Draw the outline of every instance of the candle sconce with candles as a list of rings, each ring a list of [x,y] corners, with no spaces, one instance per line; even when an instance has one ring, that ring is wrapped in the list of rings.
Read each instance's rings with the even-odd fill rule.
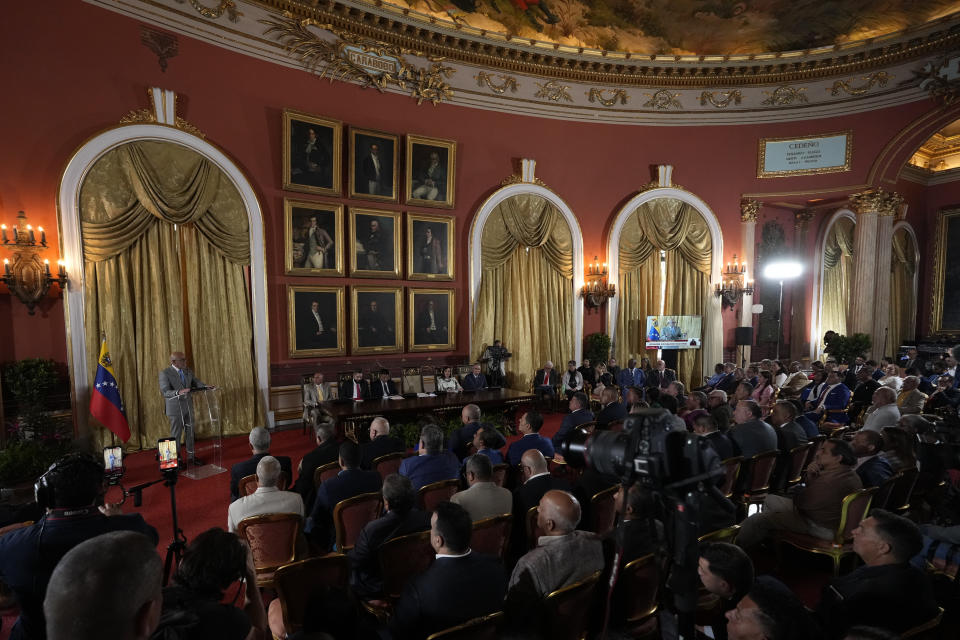
[[[587,264],[584,284],[580,293],[588,309],[594,309],[598,308],[607,300],[615,296],[615,285],[608,282],[608,271],[606,262],[601,264],[596,256],[594,261]]]
[[[63,261],[58,261],[57,276],[52,275],[48,259],[41,260],[39,253],[48,247],[44,227],[34,228],[26,222],[25,212],[19,211],[16,224],[9,230],[6,224],[0,224],[0,244],[13,252],[13,263],[7,258],[3,258],[3,272],[0,279],[17,298],[26,305],[30,315],[34,315],[36,303],[47,295],[51,285],[55,283],[62,288],[66,286],[68,279]]]
[[[747,267],[745,262],[740,262],[735,253],[732,261],[726,263],[726,267],[722,274],[722,281],[716,284],[714,288],[715,296],[722,297],[722,308],[732,308],[741,301],[744,295],[754,295],[753,281],[747,278]]]

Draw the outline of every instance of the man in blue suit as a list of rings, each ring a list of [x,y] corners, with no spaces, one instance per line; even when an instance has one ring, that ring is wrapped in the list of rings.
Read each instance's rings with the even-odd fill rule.
[[[488,384],[485,376],[481,372],[481,366],[475,363],[472,367],[472,372],[463,377],[462,386],[464,391],[475,391],[487,388]]]
[[[452,452],[444,450],[443,446],[444,436],[442,430],[437,425],[427,425],[422,428],[419,446],[419,455],[406,458],[402,462],[398,470],[399,474],[408,478],[416,492],[425,485],[443,480],[459,478],[460,462]]]
[[[522,416],[519,423],[518,430],[523,437],[511,444],[507,453],[507,462],[512,466],[520,465],[523,453],[530,449],[539,449],[545,457],[554,457],[554,448],[551,441],[538,433],[543,425],[543,416],[538,412],[531,410]]]
[[[619,371],[618,378],[618,384],[621,389],[622,396],[626,398],[628,388],[632,386],[643,388],[645,383],[645,375],[642,369],[637,367],[636,359],[630,357],[627,367]]]
[[[850,399],[851,393],[850,389],[841,382],[839,373],[835,370],[831,370],[826,381],[826,385],[818,397],[808,402],[810,410],[805,415],[816,424],[826,414],[831,422],[846,424],[849,420],[848,416],[842,412],[846,409]]]
[[[570,399],[569,406],[571,413],[565,416],[559,429],[552,439],[552,443],[556,451],[559,451],[561,444],[577,426],[594,420],[594,415],[589,409],[589,402],[585,394],[578,392]]]
[[[375,471],[365,471],[360,469],[360,449],[356,443],[347,440],[340,445],[338,458],[341,469],[337,476],[324,481],[317,490],[317,495],[305,527],[305,534],[323,550],[328,550],[334,541],[334,531],[333,510],[339,502],[364,493],[379,492],[381,487],[381,476]]]

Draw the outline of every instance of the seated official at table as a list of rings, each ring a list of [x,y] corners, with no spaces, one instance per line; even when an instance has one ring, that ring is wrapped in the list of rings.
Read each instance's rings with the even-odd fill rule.
[[[462,392],[463,389],[456,377],[452,373],[452,367],[444,367],[441,376],[437,377],[436,384],[436,389],[437,393],[455,393]]]
[[[486,377],[481,372],[481,366],[478,364],[473,364],[471,373],[464,376],[462,386],[463,391],[473,391],[485,389],[488,385]]]
[[[371,397],[374,399],[379,399],[397,395],[396,385],[390,376],[389,370],[385,369],[381,369],[379,373],[379,379],[371,385]]]

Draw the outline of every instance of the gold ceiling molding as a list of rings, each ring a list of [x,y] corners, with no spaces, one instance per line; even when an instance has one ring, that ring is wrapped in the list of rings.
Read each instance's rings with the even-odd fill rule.
[[[849,195],[850,207],[856,214],[876,213],[881,216],[892,216],[897,214],[904,201],[904,197],[895,192],[887,192],[881,188],[877,188]]]
[[[573,98],[569,95],[569,86],[561,85],[557,80],[552,80],[545,83],[536,83],[539,88],[534,97],[539,98],[547,99],[554,102],[559,102],[562,100],[569,102],[573,102]]]
[[[737,105],[741,104],[742,98],[741,90],[735,89],[728,91],[715,91],[717,92],[706,91],[702,92],[700,98],[700,105],[705,107],[708,103],[717,108],[725,108],[732,104]]]
[[[839,80],[835,81],[831,88],[827,89],[832,96],[838,96],[843,92],[849,95],[856,96],[862,95],[866,93],[875,86],[885,87],[889,81],[893,76],[885,71],[878,71],[861,78],[866,82],[858,86],[852,86],[853,81]]]
[[[621,105],[626,105],[629,101],[629,97],[624,89],[605,89],[591,88],[586,94],[590,103],[597,102],[608,107],[616,105],[619,100]],[[606,98],[604,94],[611,91],[611,97]]]
[[[119,120],[119,125],[146,124],[160,124],[164,126],[169,126],[169,124],[158,122],[157,117],[157,110],[153,90],[148,90],[148,97],[152,107],[133,110],[129,112]],[[176,110],[176,106],[179,100],[179,96],[174,94],[173,101],[174,109],[173,126],[199,138],[205,139],[206,135],[198,128],[189,122],[179,116],[175,115]]]
[[[446,81],[456,70],[443,64],[443,59],[415,50],[408,49],[384,42],[376,41],[348,32],[339,30],[329,23],[321,23],[309,18],[297,20],[288,14],[273,20],[259,21],[268,27],[264,35],[271,36],[284,47],[290,56],[298,60],[308,71],[333,80],[350,80],[359,82],[362,88],[374,87],[382,93],[388,86],[395,86],[410,93],[420,106],[425,100],[435,105],[453,96],[453,90]],[[415,67],[404,58],[405,54],[427,58],[431,63],[429,67]],[[337,38],[333,41],[324,41],[308,28],[312,26],[329,31]]]
[[[201,15],[206,18],[212,19],[216,19],[227,13],[229,19],[233,22],[238,22],[243,13],[238,11],[234,0],[222,0],[214,7],[209,7],[203,4],[198,0],[189,0],[189,4]],[[178,3],[183,4],[185,0],[177,0]]]
[[[477,80],[479,88],[486,87],[495,93],[499,94],[503,94],[509,89],[511,93],[516,93],[518,89],[519,85],[516,78],[512,76],[497,74],[493,74],[482,71],[473,77]],[[499,80],[494,80],[495,77],[499,77]]]
[[[806,88],[804,87],[781,86],[771,92],[767,91],[762,91],[768,97],[761,102],[762,105],[771,106],[783,106],[795,103],[807,103]]]
[[[690,56],[646,55],[575,48],[501,35],[434,18],[415,21],[409,9],[389,16],[382,7],[349,5],[337,0],[311,0],[310,4],[297,0],[247,0],[274,12],[287,12],[299,19],[307,18],[359,37],[432,56],[503,71],[594,84],[687,88],[765,84],[778,85],[866,73],[942,51],[960,48],[960,20],[943,21],[942,28],[905,32],[898,37],[886,37],[855,46],[838,45],[814,50],[744,55]]]
[[[960,78],[956,70],[960,62],[960,53],[954,51],[951,55],[945,56],[935,63],[929,62],[925,64],[919,72],[914,72],[915,80],[918,80],[921,89],[929,92],[931,96],[940,101],[946,106],[951,105],[960,95]]]
[[[652,94],[643,94],[649,98],[643,105],[646,108],[652,108],[660,110],[677,109],[681,109],[682,105],[679,100],[680,94],[671,92],[665,89],[661,89]]]

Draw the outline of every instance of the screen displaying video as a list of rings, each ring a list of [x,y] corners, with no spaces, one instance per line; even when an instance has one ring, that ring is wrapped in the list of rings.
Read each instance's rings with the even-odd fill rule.
[[[646,330],[646,349],[694,349],[702,347],[702,316],[690,316],[648,316]]]
[[[168,439],[162,439],[158,441],[159,466],[161,470],[176,469],[178,464],[178,445],[175,439],[170,438]]]
[[[103,451],[105,473],[111,473],[122,471],[123,464],[121,447],[118,446],[114,447],[105,447]]]

